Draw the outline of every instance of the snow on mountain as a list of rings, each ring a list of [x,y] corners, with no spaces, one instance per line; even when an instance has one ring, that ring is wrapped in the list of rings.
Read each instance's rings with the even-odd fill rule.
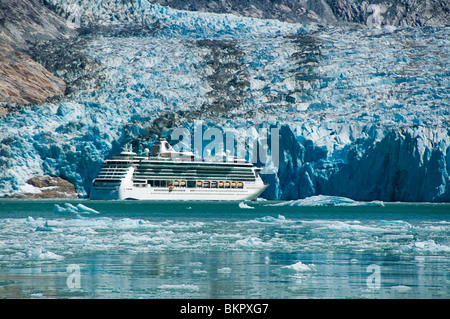
[[[125,142],[132,142],[136,151],[142,151],[159,134],[168,134],[176,127],[193,128],[195,120],[203,120],[205,126],[217,126],[238,136],[248,128],[279,128],[279,166],[276,174],[265,175],[264,179],[271,184],[263,195],[272,199],[297,199],[321,194],[348,197],[358,200],[450,201],[449,61],[449,27],[399,28],[359,28],[305,25],[219,14],[179,11],[141,0],[132,1],[46,0],[46,4],[56,12],[82,28],[81,41],[76,44],[71,40],[41,47],[40,62],[76,88],[61,101],[42,104],[3,117],[0,122],[0,194],[5,195],[26,191],[26,181],[35,176],[59,176],[73,183],[81,196],[86,196],[103,159],[117,153]],[[69,51],[74,48],[84,66],[71,67]],[[61,63],[61,52],[65,52],[66,63]]]

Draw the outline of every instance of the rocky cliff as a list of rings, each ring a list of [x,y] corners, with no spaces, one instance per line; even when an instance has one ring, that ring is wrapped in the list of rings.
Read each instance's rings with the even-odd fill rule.
[[[55,14],[37,0],[0,0],[0,114],[7,112],[22,105],[36,105],[54,97],[63,96],[65,91],[65,82],[48,71],[40,64],[32,59],[27,52],[29,48],[38,43],[54,40],[65,39],[76,34],[74,31],[67,27],[65,20]]]

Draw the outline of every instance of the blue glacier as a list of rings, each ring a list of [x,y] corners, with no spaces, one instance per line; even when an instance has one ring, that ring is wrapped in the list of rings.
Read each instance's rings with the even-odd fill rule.
[[[118,153],[124,144],[130,142],[138,153],[150,145],[158,133],[168,135],[178,125],[192,130],[195,120],[202,120],[206,127],[217,127],[237,135],[251,127],[279,129],[279,164],[275,173],[265,175],[263,179],[271,185],[262,196],[269,199],[295,200],[318,195],[342,196],[360,201],[450,201],[450,112],[449,108],[450,64],[450,27],[395,27],[373,28],[338,26],[305,25],[220,14],[179,11],[144,1],[103,1],[101,5],[91,0],[50,0],[66,16],[73,9],[81,16],[81,25],[95,24],[118,29],[131,23],[150,25],[152,31],[142,35],[118,36],[87,33],[82,53],[101,66],[101,77],[93,79],[96,85],[87,85],[69,94],[60,101],[33,106],[5,116],[0,121],[0,196],[29,192],[32,187],[25,182],[33,176],[59,176],[73,183],[80,197],[89,196],[90,185],[104,159]],[[271,148],[265,150],[270,160]]]

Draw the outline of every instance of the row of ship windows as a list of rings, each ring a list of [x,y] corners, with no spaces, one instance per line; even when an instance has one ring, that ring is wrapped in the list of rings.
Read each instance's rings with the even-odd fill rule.
[[[180,180],[182,181],[176,180],[150,180],[146,181],[142,180],[134,180],[134,187],[144,187],[148,185],[152,187],[163,187],[176,188],[174,187],[189,188],[244,188],[244,182],[222,181],[188,181]]]
[[[180,167],[176,166],[172,167],[144,167],[140,166],[136,168],[136,172],[149,173],[170,172],[177,173],[188,172],[201,173],[222,172],[224,171],[240,173],[252,173],[251,167],[222,167],[218,166],[214,167],[210,167],[194,166],[191,165],[187,167]],[[108,166],[103,166],[101,171],[108,172],[118,172],[125,173],[129,170],[129,166],[116,166],[110,165]]]

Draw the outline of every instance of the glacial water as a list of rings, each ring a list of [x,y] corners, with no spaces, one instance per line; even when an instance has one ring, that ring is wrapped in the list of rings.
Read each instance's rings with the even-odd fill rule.
[[[324,298],[421,298],[446,299],[450,297],[450,204],[357,202],[335,197],[318,196],[301,201],[281,202],[264,201],[250,202],[172,202],[61,200],[32,200],[6,199],[0,200],[0,298],[6,298],[217,298],[281,298],[285,299]]]

